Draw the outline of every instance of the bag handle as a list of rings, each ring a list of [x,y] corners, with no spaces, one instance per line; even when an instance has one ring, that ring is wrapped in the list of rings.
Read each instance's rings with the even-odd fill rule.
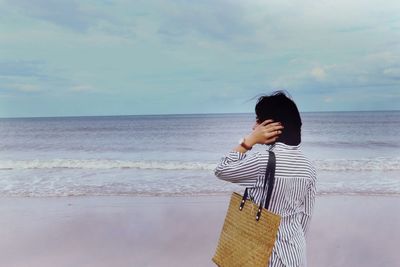
[[[269,208],[270,200],[271,200],[272,192],[274,184],[275,176],[276,160],[275,153],[271,151],[269,151],[269,155],[268,162],[265,175],[263,187],[263,192],[262,196],[257,213],[256,218],[257,222],[261,216],[262,206],[265,200],[265,205],[263,206],[267,209]],[[246,200],[248,196],[248,188],[246,188],[240,205],[238,210],[242,210],[244,206]],[[268,190],[267,195],[265,192],[267,182],[268,180]]]

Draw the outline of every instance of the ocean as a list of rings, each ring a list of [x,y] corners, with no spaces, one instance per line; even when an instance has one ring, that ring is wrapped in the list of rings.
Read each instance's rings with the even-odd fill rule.
[[[0,196],[39,197],[57,196],[114,195],[153,196],[202,195],[228,194],[234,190],[240,192],[244,188],[216,179],[213,171],[222,156],[233,148],[241,137],[250,133],[255,117],[252,113],[239,114],[140,115],[128,116],[68,117],[40,118],[18,118],[0,119]],[[317,170],[317,194],[347,194],[400,195],[400,111],[375,111],[373,112],[318,112],[301,114],[303,120],[301,149],[315,165]],[[266,145],[258,145],[250,152],[268,149]]]

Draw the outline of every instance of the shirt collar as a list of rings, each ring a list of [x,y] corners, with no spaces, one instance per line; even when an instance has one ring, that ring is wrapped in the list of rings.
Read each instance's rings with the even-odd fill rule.
[[[297,145],[288,145],[284,143],[280,142],[273,143],[275,144],[270,145],[269,150],[273,150],[271,151],[278,150],[300,150],[301,148],[301,144]]]

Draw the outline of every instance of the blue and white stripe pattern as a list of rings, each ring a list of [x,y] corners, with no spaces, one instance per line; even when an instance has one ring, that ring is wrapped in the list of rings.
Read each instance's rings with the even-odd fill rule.
[[[282,216],[281,224],[279,228],[276,242],[268,266],[273,267],[289,267],[306,266],[306,243],[305,239],[309,226],[313,211],[316,191],[316,172],[314,167],[308,159],[303,155],[300,145],[292,146],[278,142],[270,146],[270,150],[274,152],[276,156],[276,165],[274,189],[273,190],[269,210]],[[249,155],[235,151],[231,151],[221,159],[215,170],[215,175],[220,179],[239,184],[249,188],[249,194],[251,199],[258,204],[262,195],[262,190],[268,158],[268,151],[262,152],[256,152]]]

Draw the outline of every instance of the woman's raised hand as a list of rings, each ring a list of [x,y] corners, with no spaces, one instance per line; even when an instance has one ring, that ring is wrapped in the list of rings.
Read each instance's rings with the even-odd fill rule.
[[[282,132],[283,127],[280,122],[273,122],[273,120],[265,120],[265,121],[260,124],[259,124],[254,128],[253,132],[246,137],[246,142],[248,142],[252,144],[250,145],[259,144],[270,144],[276,141]]]

